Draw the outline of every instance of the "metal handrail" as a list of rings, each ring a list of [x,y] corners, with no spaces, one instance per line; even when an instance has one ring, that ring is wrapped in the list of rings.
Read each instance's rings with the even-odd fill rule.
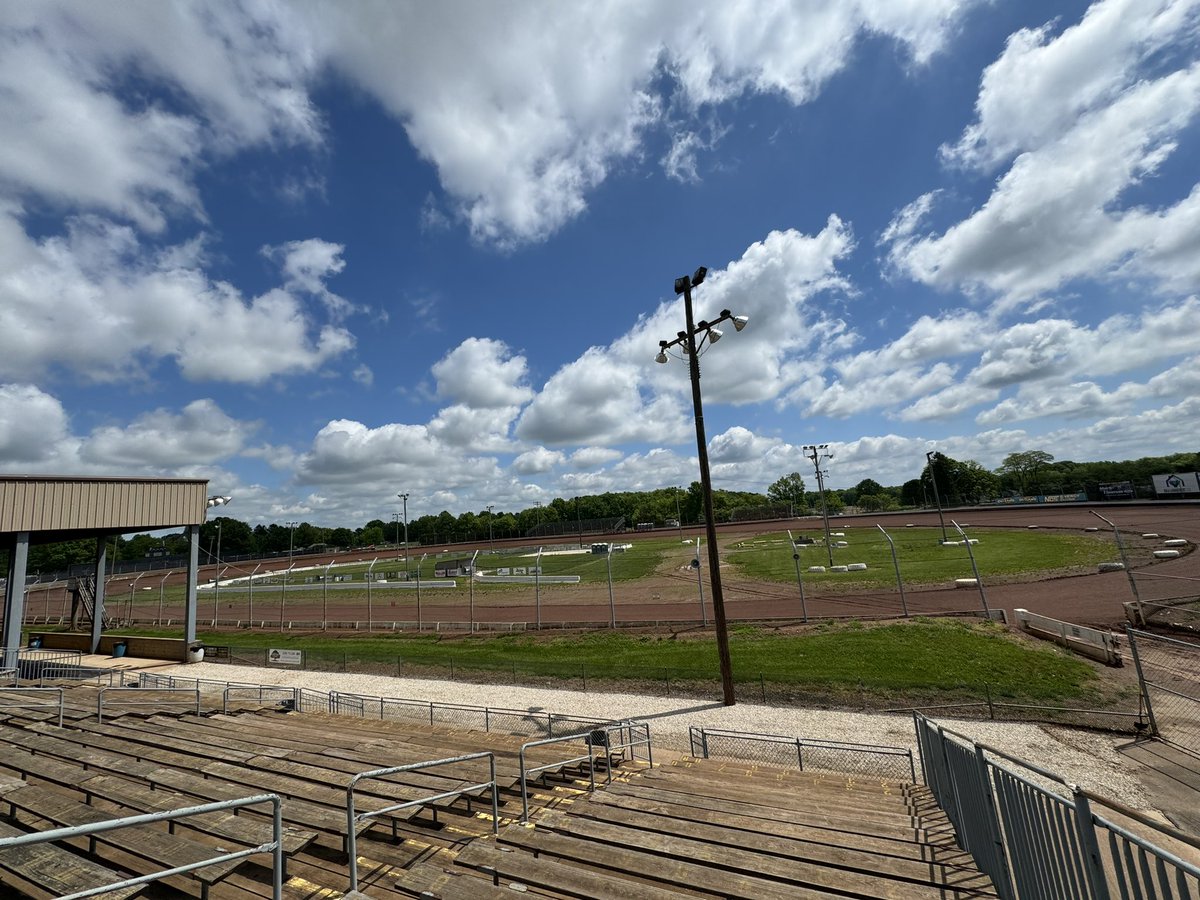
[[[438,800],[459,796],[490,787],[492,800],[492,834],[498,833],[498,790],[496,776],[495,756],[493,752],[485,751],[461,756],[361,772],[353,776],[346,789],[347,830],[346,845],[349,861],[350,893],[358,890],[357,856],[357,823],[404,809],[423,806]],[[490,781],[452,790],[358,814],[355,813],[354,788],[362,780],[485,758],[489,759]]]
[[[5,692],[30,693],[58,693],[57,703],[50,703],[6,702],[0,698],[0,708],[30,709],[43,708],[52,708],[56,706],[58,711],[58,727],[62,729],[64,718],[64,687],[21,687],[5,688]]]
[[[161,812],[142,814],[84,825],[67,827],[12,837],[0,837],[0,849],[62,840],[101,833],[122,828],[163,821],[174,821],[188,816],[239,808],[269,802],[272,806],[272,841],[251,848],[220,854],[211,858],[61,896],[58,900],[79,900],[108,892],[150,883],[175,875],[186,874],[218,863],[238,860],[269,851],[273,853],[272,900],[281,900],[283,867],[282,818],[280,797],[275,794],[262,794],[231,800],[221,801]]]
[[[226,687],[222,693],[222,714],[228,714],[230,697],[236,692],[251,692],[257,700],[262,701],[265,694],[281,695],[279,700],[281,704],[291,703],[294,709],[297,704],[297,688],[261,685],[257,686],[231,686]]]
[[[529,810],[527,781],[531,777],[544,771],[561,768],[576,763],[587,761],[591,791],[595,790],[593,731],[539,740],[525,743],[520,749],[519,758],[522,805],[522,822],[527,822]],[[529,748],[581,740],[586,742],[588,750],[586,755],[562,760],[532,768],[526,767],[525,754]]]
[[[100,688],[97,693],[97,723],[102,725],[105,698],[106,694],[127,692],[144,694],[148,692],[145,688],[134,687],[108,687]],[[199,688],[192,689],[180,688],[153,688],[158,692],[189,694],[194,695],[195,701],[195,713],[199,715],[201,708],[201,693]],[[159,708],[166,702],[171,702],[159,699],[141,702],[137,701],[121,705],[132,707],[140,707],[151,706]]]

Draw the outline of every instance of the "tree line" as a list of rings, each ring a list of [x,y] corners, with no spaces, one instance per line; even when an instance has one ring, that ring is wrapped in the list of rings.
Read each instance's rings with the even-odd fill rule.
[[[1094,502],[1103,500],[1099,485],[1130,481],[1137,497],[1153,498],[1152,474],[1200,471],[1200,451],[1126,461],[1076,462],[1057,459],[1040,449],[1010,453],[994,471],[973,460],[958,460],[933,452],[917,478],[889,487],[867,477],[849,489],[826,490],[823,499],[797,471],[782,475],[762,493],[714,489],[713,514],[717,522],[802,516],[822,513],[838,514],[849,507],[866,512],[925,507],[974,505],[1015,497],[1082,494]],[[536,536],[557,525],[557,532],[593,531],[597,520],[622,520],[630,531],[639,523],[695,525],[703,520],[702,485],[695,481],[686,488],[670,487],[647,491],[617,492],[555,500],[517,511],[486,509],[455,515],[447,511],[417,517],[407,522],[407,537],[410,547]],[[406,527],[399,512],[388,521],[375,518],[358,527],[323,527],[303,521],[293,526],[276,523],[253,526],[230,516],[214,516],[200,527],[201,560],[280,555],[317,548],[348,549],[403,544]],[[181,533],[157,537],[144,534],[109,538],[109,558],[120,562],[187,555],[187,538]],[[95,541],[83,540],[30,547],[29,572],[58,571],[94,560]]]

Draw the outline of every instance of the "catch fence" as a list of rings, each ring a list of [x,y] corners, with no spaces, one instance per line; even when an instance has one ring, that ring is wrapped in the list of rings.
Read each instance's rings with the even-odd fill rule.
[[[1195,753],[1200,753],[1200,645],[1127,627],[1126,631],[1153,732],[1162,739]]]

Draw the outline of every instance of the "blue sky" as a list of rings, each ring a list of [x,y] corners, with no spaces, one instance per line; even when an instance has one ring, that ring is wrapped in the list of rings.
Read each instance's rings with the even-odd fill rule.
[[[751,320],[700,360],[715,486],[760,491],[791,470],[811,474],[803,444],[831,444],[830,485],[898,484],[919,474],[929,448],[995,468],[1007,453],[1039,448],[1067,460],[1115,459],[1197,450],[1200,372],[1199,0],[1040,2],[487,2],[437,3],[7,3],[0,7],[0,464],[2,472],[206,477],[239,519],[354,526],[397,511],[396,492],[408,492],[408,514],[523,508],[561,496],[686,484],[698,478],[686,366],[654,364],[657,343],[684,328],[673,279],[704,264],[710,275],[694,296],[698,318],[729,308]]]

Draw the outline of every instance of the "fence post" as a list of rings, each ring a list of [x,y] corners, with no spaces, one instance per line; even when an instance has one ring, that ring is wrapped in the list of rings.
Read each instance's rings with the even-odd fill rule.
[[[586,665],[581,664],[581,675],[583,683],[583,689],[585,693],[587,690],[587,680]]]
[[[989,718],[994,721],[995,719],[995,714],[989,682],[985,682],[985,688],[987,704],[989,712]]]
[[[1156,722],[1153,708],[1141,662],[1134,630],[1126,625],[1126,632],[1135,666],[1141,693],[1144,700],[1152,734],[1157,736],[1159,732]]]
[[[798,758],[798,764],[800,771],[804,771],[803,762],[802,741],[799,739],[796,740],[796,746]]]
[[[760,672],[760,690],[763,704],[767,703],[766,702],[765,683],[763,673]]]
[[[1077,831],[1080,837],[1089,886],[1095,900],[1109,900],[1109,891],[1090,809],[1090,803],[1077,785],[1070,785],[1073,797]]]

